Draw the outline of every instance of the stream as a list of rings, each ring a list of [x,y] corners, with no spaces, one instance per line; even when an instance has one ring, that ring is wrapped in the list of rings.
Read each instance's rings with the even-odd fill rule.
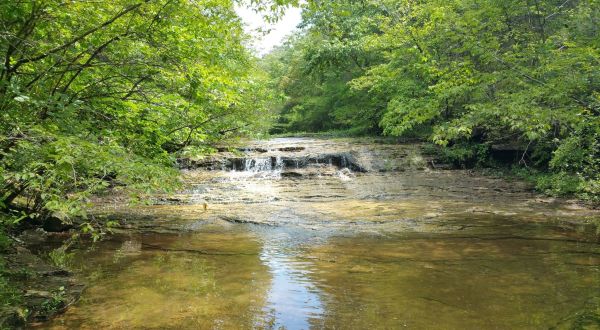
[[[600,326],[600,240],[597,225],[600,214],[569,201],[548,198],[534,193],[525,183],[483,176],[467,170],[451,170],[422,154],[419,144],[387,144],[377,140],[341,139],[282,138],[245,144],[243,148],[225,148],[209,159],[180,161],[186,189],[176,194],[155,197],[149,205],[129,206],[117,196],[107,196],[98,201],[95,212],[117,218],[121,224],[113,237],[98,243],[75,247],[69,266],[89,284],[79,301],[50,322],[33,325],[40,329],[108,328],[113,329],[263,329],[399,329],[538,329]]]

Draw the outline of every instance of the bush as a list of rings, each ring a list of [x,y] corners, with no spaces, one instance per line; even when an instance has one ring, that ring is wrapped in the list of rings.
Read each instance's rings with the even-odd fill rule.
[[[5,251],[11,246],[12,242],[12,241],[4,231],[4,229],[0,223],[0,252],[4,252]]]
[[[490,165],[489,145],[485,144],[480,144],[469,142],[462,142],[464,143],[459,143],[446,147],[430,144],[425,145],[423,152],[426,154],[434,156],[437,162],[451,164],[456,167],[467,168],[477,167]]]
[[[0,260],[0,307],[14,306],[21,302],[22,296],[18,289],[11,282],[7,275],[7,271],[6,266],[3,260]]]

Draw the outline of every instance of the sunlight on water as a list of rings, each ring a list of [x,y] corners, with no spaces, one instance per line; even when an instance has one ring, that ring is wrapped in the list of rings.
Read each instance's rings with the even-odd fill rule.
[[[312,319],[319,319],[323,313],[323,308],[320,297],[320,292],[310,280],[311,271],[309,263],[294,260],[294,256],[286,255],[285,248],[289,252],[289,247],[285,243],[281,244],[281,240],[289,242],[293,240],[288,233],[279,233],[264,241],[261,259],[265,265],[269,266],[272,278],[271,287],[268,292],[266,311],[274,314],[273,323],[275,327],[284,326],[289,328],[304,329],[309,328]]]

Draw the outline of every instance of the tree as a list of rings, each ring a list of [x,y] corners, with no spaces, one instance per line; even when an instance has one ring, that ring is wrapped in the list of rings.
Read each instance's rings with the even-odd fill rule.
[[[125,185],[132,191],[142,192],[158,189],[169,189],[177,186],[177,172],[173,165],[178,154],[207,151],[217,141],[253,131],[267,114],[270,95],[252,57],[243,46],[245,36],[231,1],[223,0],[118,0],[109,2],[45,1],[10,1],[0,3],[0,56],[4,64],[0,69],[0,205],[2,212],[11,212],[17,220],[25,217],[41,222],[52,216],[66,221],[86,216],[86,204],[90,195]]]
[[[307,4],[303,13],[303,31],[297,35],[290,38],[285,45],[268,55],[266,59],[270,66],[269,70],[278,88],[288,97],[281,107],[281,117],[278,129],[297,131],[320,131],[351,128],[358,133],[378,133],[379,112],[383,109],[378,101],[363,93],[357,93],[351,89],[348,82],[362,75],[369,66],[379,62],[381,58],[379,53],[366,51],[361,43],[361,37],[379,32],[375,17],[381,11],[376,7],[368,4],[350,1],[334,2],[314,2]]]
[[[317,83],[319,100],[336,101],[319,103],[319,107],[311,107],[312,91],[299,96],[289,91],[290,100],[301,100],[289,112],[285,107],[282,115],[295,114],[294,129],[312,121],[313,113],[324,113],[328,115],[319,118],[322,127],[304,126],[315,129],[334,128],[340,110],[348,120],[344,127],[362,127],[364,117],[379,125],[384,134],[395,136],[413,135],[417,132],[424,133],[434,142],[447,148],[488,149],[495,145],[516,145],[522,155],[514,161],[523,166],[534,167],[553,173],[554,178],[541,185],[557,193],[577,191],[589,197],[598,196],[600,192],[599,169],[600,91],[600,40],[597,36],[599,31],[600,1],[528,0],[495,1],[455,0],[399,1],[376,0],[370,1],[309,2],[304,15],[306,41],[289,53],[303,60],[294,62],[288,72],[296,72],[299,64]],[[480,155],[485,154],[467,150],[460,155]]]

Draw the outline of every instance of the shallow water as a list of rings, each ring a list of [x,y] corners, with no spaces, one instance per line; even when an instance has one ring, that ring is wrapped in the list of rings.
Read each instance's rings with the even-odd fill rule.
[[[131,208],[104,199],[99,211],[121,218],[124,229],[111,239],[91,246],[78,246],[71,266],[90,283],[81,300],[60,317],[36,327],[57,329],[86,328],[187,328],[220,329],[280,328],[382,329],[399,328],[434,329],[510,329],[598,327],[600,308],[600,247],[595,222],[599,214],[564,201],[549,200],[533,194],[523,184],[477,176],[469,172],[426,169],[426,160],[410,146],[383,145],[354,140],[280,139],[259,144],[277,156],[287,154],[277,149],[283,146],[303,146],[305,155],[350,150],[369,172],[355,173],[324,163],[296,169],[276,168],[239,172],[194,170],[185,173],[189,188],[175,196],[157,197],[155,205]],[[293,170],[293,177],[281,174]]]

